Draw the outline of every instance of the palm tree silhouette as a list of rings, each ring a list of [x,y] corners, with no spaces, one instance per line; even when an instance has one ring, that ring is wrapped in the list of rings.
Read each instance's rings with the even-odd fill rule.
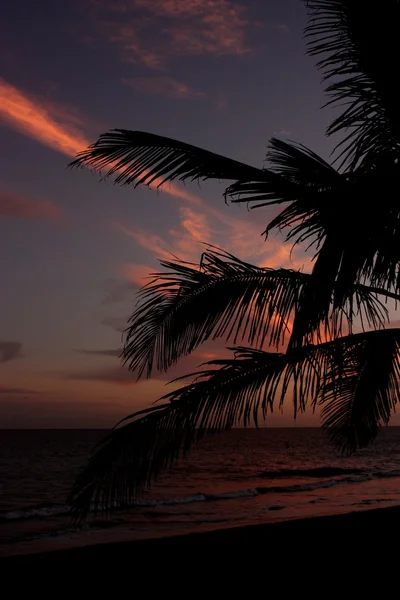
[[[305,33],[309,55],[320,57],[318,64],[328,85],[329,104],[346,105],[327,130],[327,134],[346,134],[336,148],[336,161],[331,165],[303,145],[271,139],[267,157],[270,167],[259,169],[178,141],[143,132],[116,129],[104,134],[70,164],[98,169],[121,185],[162,184],[173,181],[217,179],[229,182],[224,198],[258,207],[284,204],[281,211],[268,225],[265,234],[278,227],[294,245],[304,243],[314,250],[314,265],[311,275],[292,270],[259,268],[218,249],[208,246],[198,266],[179,261],[161,263],[164,270],[140,291],[138,307],[129,321],[122,359],[136,375],[150,377],[154,369],[165,371],[208,339],[223,338],[233,345],[231,358],[205,363],[190,383],[162,397],[163,402],[125,418],[102,443],[78,478],[70,498],[74,515],[84,517],[92,503],[103,510],[132,501],[205,434],[255,423],[291,394],[295,413],[320,406],[322,423],[336,447],[351,452],[370,443],[381,425],[387,424],[400,395],[400,329],[388,328],[387,300],[400,300],[400,206],[395,192],[400,173],[400,125],[394,74],[397,66],[397,28],[400,23],[400,1],[384,1],[385,12],[355,0],[308,0],[309,21]],[[355,318],[361,323],[362,333],[353,333]]]

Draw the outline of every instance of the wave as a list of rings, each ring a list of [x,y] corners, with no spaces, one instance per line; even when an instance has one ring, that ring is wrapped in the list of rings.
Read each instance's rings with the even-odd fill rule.
[[[357,468],[324,467],[316,467],[318,468],[294,469],[283,469],[279,470],[265,471],[259,474],[258,477],[273,479],[275,478],[294,477],[302,477],[321,478],[348,475],[357,475],[365,473],[365,470]]]
[[[69,514],[70,508],[65,505],[38,505],[36,506],[29,507],[8,511],[0,512],[0,521],[20,520],[25,519],[50,517],[51,516],[59,516]]]
[[[394,471],[384,472],[379,472],[372,474],[375,476],[373,477],[381,478],[385,478],[400,477],[400,471],[398,470],[392,470]]]
[[[131,508],[135,506],[139,508],[156,508],[164,506],[180,505],[193,503],[223,501],[244,498],[249,498],[261,495],[274,494],[298,493],[354,483],[361,483],[375,478],[400,477],[400,471],[377,472],[369,474],[361,469],[317,468],[315,469],[284,469],[274,473],[289,473],[298,475],[301,473],[311,477],[310,473],[316,473],[315,478],[323,477],[320,473],[334,473],[342,477],[300,484],[265,486],[235,490],[213,494],[200,492],[196,494],[160,499],[140,499],[127,506],[123,506],[122,510]],[[68,515],[70,507],[63,505],[38,505],[16,510],[0,512],[0,522],[25,519],[53,517]],[[344,473],[348,476],[343,477]]]

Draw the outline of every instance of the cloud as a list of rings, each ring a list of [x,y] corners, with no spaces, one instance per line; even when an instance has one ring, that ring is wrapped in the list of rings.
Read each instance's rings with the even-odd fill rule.
[[[119,358],[121,354],[122,350],[123,349],[113,349],[97,350],[77,349],[79,350],[75,350],[75,352],[86,355],[99,356],[103,356]]]
[[[30,394],[28,395],[35,394],[39,394],[39,392],[35,390],[28,389],[15,387],[6,387],[0,386],[0,395],[8,395],[12,394],[21,395]]]
[[[74,111],[68,112],[68,108],[53,105],[45,101],[40,102],[24,93],[0,78],[0,121],[23,134],[53,149],[73,158],[80,151],[84,149],[91,143],[75,125],[80,122]],[[201,199],[178,185],[171,183],[162,186],[162,191],[175,197],[193,204],[201,204]],[[158,185],[158,180],[154,182],[154,186]]]
[[[160,269],[155,269],[145,265],[137,264],[128,264],[121,267],[120,271],[122,275],[126,278],[131,285],[131,289],[134,288],[139,288],[145,285],[152,280],[152,273]]]
[[[197,240],[199,242],[210,242],[212,237],[212,230],[208,222],[208,220],[205,214],[198,211],[195,211],[188,207],[181,207],[180,212],[181,224],[184,230],[193,240]]]
[[[99,381],[110,383],[113,383],[123,385],[131,385],[136,383],[137,378],[126,368],[119,366],[107,367],[109,368],[100,367],[89,369],[84,369],[71,373],[65,375],[65,379],[76,380]]]
[[[168,248],[168,243],[164,241],[161,237],[144,230],[127,227],[121,223],[113,223],[113,226],[121,231],[126,235],[132,238],[142,247],[148,250],[158,259],[171,260],[171,252]]]
[[[62,213],[60,207],[53,203],[48,201],[28,199],[13,193],[5,191],[0,191],[0,219],[33,219],[51,221],[59,219]]]
[[[120,223],[114,223],[113,226],[134,240],[137,244],[151,253],[153,259],[172,261],[176,258],[191,262],[198,263],[201,254],[206,248],[202,242],[208,243],[224,249],[241,259],[250,261],[259,266],[274,268],[283,267],[292,269],[300,268],[306,271],[310,268],[311,258],[303,253],[302,248],[298,247],[292,252],[291,244],[284,244],[281,239],[271,238],[266,242],[260,234],[260,221],[253,222],[249,219],[238,219],[229,215],[229,208],[225,213],[203,202],[201,208],[180,207],[180,222],[177,228],[171,229],[166,233],[165,238],[143,229],[130,227]],[[149,273],[158,269],[149,269]]]
[[[128,316],[125,317],[127,318],[117,317],[108,317],[104,318],[101,322],[101,324],[114,330],[122,334],[126,329],[128,324]]]
[[[167,373],[154,372],[154,379],[168,383],[179,377],[195,372],[202,363],[212,360],[216,358],[229,357],[231,353],[225,349],[225,344],[223,340],[218,340],[215,342],[208,342],[192,354],[181,358],[178,364],[172,366]],[[129,371],[127,367],[117,365],[104,368],[104,366],[80,369],[75,371],[61,374],[62,377],[69,380],[96,381],[126,386],[127,385],[138,385],[137,375]]]
[[[290,130],[285,129],[281,129],[277,131],[274,131],[274,135],[278,135],[285,136],[292,135],[293,132]]]
[[[49,103],[41,103],[25,94],[4,80],[0,78],[0,120],[11,127],[43,144],[69,156],[73,156],[88,145],[86,138],[76,127],[76,116],[68,114],[66,110],[56,106],[53,109]]]
[[[166,76],[160,76],[158,77],[141,77],[133,79],[122,79],[122,82],[141,94],[161,96],[174,99],[191,99],[201,97],[205,95],[204,92],[198,91],[191,88],[186,84],[170,77]]]
[[[276,23],[272,25],[272,27],[284,33],[289,33],[290,31],[290,29],[288,25],[284,23]]]
[[[22,344],[18,342],[0,341],[0,363],[10,362],[8,361],[14,360],[23,356],[22,351]]]
[[[243,55],[249,51],[246,35],[249,22],[245,17],[245,4],[227,0],[145,0],[96,0],[92,4],[94,9],[93,14],[99,32],[111,42],[119,47],[126,60],[140,63],[149,68],[156,69],[163,68],[168,61],[179,56],[202,55],[218,56],[235,55]]]

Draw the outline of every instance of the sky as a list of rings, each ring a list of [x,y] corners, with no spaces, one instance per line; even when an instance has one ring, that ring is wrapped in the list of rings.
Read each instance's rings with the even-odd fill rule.
[[[0,222],[2,291],[0,301],[0,427],[110,427],[125,414],[147,406],[170,389],[165,387],[169,379],[193,370],[201,361],[226,355],[223,341],[203,347],[166,374],[154,373],[152,379],[137,382],[120,364],[121,332],[135,304],[135,294],[149,272],[157,270],[158,260],[175,256],[198,263],[205,242],[218,245],[245,260],[271,267],[307,268],[308,257],[295,253],[276,236],[266,242],[261,235],[272,213],[264,209],[249,212],[245,206],[224,204],[222,184],[167,185],[163,191],[117,187],[86,171],[67,170],[68,161],[111,127],[141,130],[179,139],[260,167],[264,164],[268,140],[273,136],[302,142],[327,159],[334,144],[323,135],[332,114],[319,110],[325,100],[313,59],[306,56],[302,32],[307,14],[302,0],[71,0],[67,2],[16,0],[4,7],[0,24]],[[273,416],[270,425],[293,425],[289,398],[283,416]],[[317,424],[308,414],[298,424]]]

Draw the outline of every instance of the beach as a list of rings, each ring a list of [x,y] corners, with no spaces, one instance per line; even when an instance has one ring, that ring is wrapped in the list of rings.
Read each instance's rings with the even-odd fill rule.
[[[334,535],[334,530],[361,528],[383,534],[387,534],[389,530],[397,532],[400,527],[400,506],[389,508],[377,509],[327,516],[292,520],[259,525],[223,529],[213,531],[187,534],[126,542],[121,542],[98,544],[49,552],[30,554],[4,558],[3,561],[10,561],[19,565],[27,564],[31,566],[71,564],[94,560],[107,563],[132,557],[142,556],[148,552],[153,553],[172,545],[186,545],[212,548],[216,545],[239,545],[243,547],[256,547],[267,540],[286,539],[286,535],[294,535],[289,531],[301,529],[312,530],[311,536],[317,534],[319,530],[330,529],[330,535]]]

